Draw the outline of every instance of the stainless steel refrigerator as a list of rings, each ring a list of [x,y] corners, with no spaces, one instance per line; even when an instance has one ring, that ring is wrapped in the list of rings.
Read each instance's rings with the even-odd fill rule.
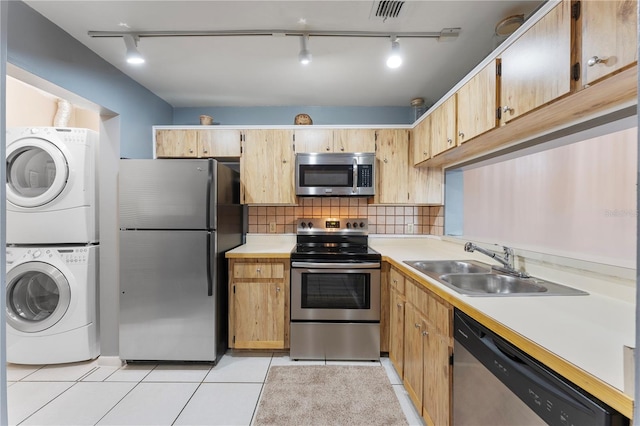
[[[120,321],[119,332],[120,358],[126,360],[205,361],[215,363],[227,348],[227,268],[224,253],[242,243],[243,220],[238,172],[214,160],[140,160],[126,159],[120,161],[119,187],[120,265]]]

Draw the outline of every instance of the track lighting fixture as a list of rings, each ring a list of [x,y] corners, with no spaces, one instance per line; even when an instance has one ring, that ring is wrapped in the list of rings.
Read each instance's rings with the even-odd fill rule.
[[[130,34],[124,34],[123,37],[126,48],[126,59],[129,64],[141,64],[146,61],[137,49],[137,45],[138,37]]]
[[[312,55],[308,49],[307,45],[308,39],[309,38],[308,34],[303,34],[305,35],[300,36],[300,41],[301,49],[299,54],[298,57],[299,60],[302,65],[307,65],[311,62],[312,58]]]
[[[386,63],[388,67],[393,69],[401,66],[402,62],[402,58],[400,55],[400,48],[398,38],[395,36],[391,36],[391,51]]]
[[[127,51],[127,62],[134,64],[140,64],[146,61],[137,49],[137,42],[144,37],[216,37],[245,36],[259,36],[270,37],[293,36],[299,37],[301,47],[298,57],[299,61],[305,65],[311,63],[312,57],[307,45],[310,36],[319,37],[391,38],[391,54],[387,60],[387,66],[391,68],[397,68],[403,63],[400,54],[399,38],[429,38],[441,41],[448,41],[456,39],[462,28],[444,28],[440,31],[434,32],[403,32],[392,34],[382,32],[370,31],[308,31],[277,29],[257,30],[229,30],[195,31],[176,31],[172,30],[152,31],[138,31],[134,34],[129,32],[107,31],[89,31],[88,36],[93,37],[123,37]]]

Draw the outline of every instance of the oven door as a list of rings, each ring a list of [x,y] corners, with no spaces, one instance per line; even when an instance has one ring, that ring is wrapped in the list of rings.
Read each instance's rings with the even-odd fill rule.
[[[292,262],[291,275],[291,321],[316,321],[375,322],[380,320],[380,263],[376,262],[366,263],[324,263]]]

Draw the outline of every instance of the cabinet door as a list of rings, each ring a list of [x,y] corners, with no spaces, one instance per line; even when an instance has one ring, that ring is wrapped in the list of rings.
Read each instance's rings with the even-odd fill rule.
[[[418,412],[422,413],[423,389],[423,385],[424,379],[423,374],[423,340],[422,336],[423,326],[423,319],[415,307],[410,303],[405,303],[405,322],[404,345],[404,375],[403,382],[408,393]]]
[[[208,130],[198,130],[198,151],[200,157],[240,157],[241,145],[241,131],[233,129],[212,129]]]
[[[501,56],[501,90],[502,124],[506,123],[569,92],[570,88],[571,66],[571,25],[570,2],[566,0],[560,3],[503,52]]]
[[[431,125],[431,157],[435,156],[452,148],[456,147],[456,95],[454,94],[446,100],[446,101],[433,111]]]
[[[409,173],[408,184],[410,197],[408,203],[411,204],[422,204],[437,205],[443,203],[444,174],[441,168],[413,167],[408,167],[408,175]]]
[[[295,204],[294,169],[294,154],[292,144],[293,135],[291,130],[246,130],[245,135],[245,140],[243,144],[243,152],[240,160],[241,174],[241,187],[243,204]]]
[[[430,139],[431,141],[431,124],[432,118],[430,113],[412,130],[411,144],[412,160],[412,164],[417,165],[422,162],[429,159],[431,156]]]
[[[405,303],[404,296],[392,288],[390,295],[390,334],[389,357],[400,378],[404,378],[404,343],[405,307]]]
[[[409,162],[409,151],[408,130],[402,129],[385,129],[376,131],[377,151],[376,150],[377,170],[377,179],[376,202],[382,204],[405,203],[409,202],[408,174]]]
[[[637,12],[638,2],[634,0],[619,0],[615,1],[581,1],[582,29],[582,85],[590,84],[599,79],[615,72],[637,61]]]
[[[197,144],[198,134],[196,130],[181,130],[165,129],[156,131],[156,158],[163,158],[182,157],[193,158],[197,157]]]
[[[451,369],[450,356],[452,352],[451,339],[451,309],[446,305],[438,301],[430,295],[428,320],[422,325],[425,329],[423,333],[424,371],[423,416],[428,423],[438,425],[449,425],[451,421]]]
[[[340,129],[334,131],[334,152],[375,152],[376,141],[375,140],[375,129]]]
[[[496,60],[488,65],[461,87],[457,94],[457,140],[459,145],[483,133],[496,127],[496,112],[497,102],[496,98],[497,94],[496,87]]]
[[[254,282],[245,282],[237,281],[233,286],[234,337],[232,337],[235,349],[279,349],[285,346],[284,324],[285,310],[283,283],[276,281]]]
[[[294,131],[295,151],[299,153],[310,153],[333,152],[334,148],[334,131],[330,129],[297,129]]]

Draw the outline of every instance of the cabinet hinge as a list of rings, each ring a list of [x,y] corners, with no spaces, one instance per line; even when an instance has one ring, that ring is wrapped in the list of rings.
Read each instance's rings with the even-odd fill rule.
[[[496,66],[496,74],[497,76],[501,76],[502,74],[502,64],[500,63],[499,62]]]
[[[236,291],[236,288],[234,284],[233,288],[233,292],[235,295]]]
[[[449,365],[452,366],[453,366],[454,359],[454,355],[452,352],[449,357]],[[234,337],[235,339],[235,336]]]
[[[571,7],[571,14],[572,18],[576,20],[579,19],[581,11],[581,2],[579,1],[577,1],[573,3]]]
[[[498,107],[496,110],[496,119],[500,120],[501,118],[502,112],[501,107]]]
[[[234,335],[232,339],[232,341],[235,345],[236,340],[236,336]]]
[[[578,81],[580,80],[581,70],[581,66],[580,62],[576,62],[572,67],[572,78],[574,81]]]
[[[241,155],[243,152],[243,147],[241,144],[240,151]]]

